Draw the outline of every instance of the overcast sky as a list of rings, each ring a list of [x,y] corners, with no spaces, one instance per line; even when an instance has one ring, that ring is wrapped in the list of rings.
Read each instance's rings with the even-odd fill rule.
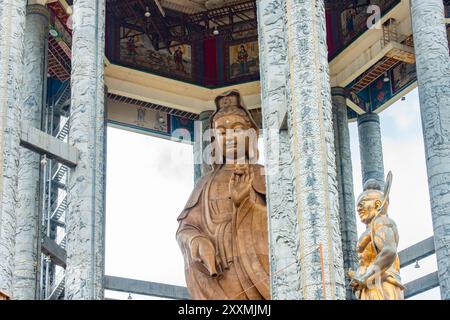
[[[183,208],[193,188],[193,163],[192,146],[113,128],[108,128],[106,254],[106,274],[123,277],[185,286],[183,258],[174,237],[178,224],[176,219]],[[382,131],[385,171],[392,170],[394,176],[390,199],[391,203],[389,213],[396,222],[400,233],[400,250],[416,243],[432,235],[432,224],[429,201],[421,123],[417,89],[406,96],[406,101],[399,101],[381,114],[381,127]],[[356,123],[350,123],[355,197],[362,191],[357,127]],[[402,281],[406,283],[436,270],[435,255],[421,261],[418,269],[412,265],[402,270]],[[435,288],[416,297],[423,299],[440,299],[439,289]],[[107,292],[106,297],[126,299],[128,294]],[[364,226],[359,222],[358,229],[359,235],[363,230]],[[138,295],[132,295],[133,299],[146,298]]]

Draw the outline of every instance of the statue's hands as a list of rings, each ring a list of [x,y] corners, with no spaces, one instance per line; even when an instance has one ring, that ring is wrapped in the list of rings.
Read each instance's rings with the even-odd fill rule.
[[[233,202],[236,207],[239,207],[244,200],[249,197],[253,179],[254,179],[254,174],[248,165],[240,165],[238,164],[230,180],[229,186],[230,192]]]
[[[365,286],[365,281],[358,271],[355,271],[351,269],[347,272],[347,274],[350,279],[350,288],[351,286],[354,291],[357,291],[361,289]]]
[[[350,285],[356,292],[356,290],[360,290],[364,288],[369,287],[376,284],[376,274],[371,274],[373,273],[366,272],[365,274],[359,275],[360,274],[354,275],[351,279]]]
[[[191,252],[191,256],[196,263],[198,263],[204,267],[211,277],[215,277],[218,276],[218,273],[216,265],[216,258],[215,249],[213,244],[210,240],[205,237],[197,237],[192,240],[190,248]]]
[[[355,291],[357,291],[363,289],[366,285],[365,280],[361,277],[358,275],[354,275],[351,280],[350,285],[353,289]]]

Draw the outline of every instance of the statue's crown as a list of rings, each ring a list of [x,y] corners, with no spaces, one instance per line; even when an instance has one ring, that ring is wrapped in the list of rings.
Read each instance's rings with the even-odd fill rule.
[[[231,106],[226,106],[219,109],[216,113],[214,117],[214,119],[217,119],[224,116],[233,115],[237,115],[241,116],[246,119],[247,119],[250,124],[251,122],[251,121],[247,113],[241,108],[237,105],[229,105]]]
[[[240,93],[236,90],[231,90],[220,95],[216,97],[215,102],[216,106],[216,110],[211,119],[211,127],[213,127],[213,122],[217,119],[224,116],[231,115],[237,115],[241,116],[246,119],[250,127],[254,128],[258,132],[259,130],[252,116],[243,103]]]

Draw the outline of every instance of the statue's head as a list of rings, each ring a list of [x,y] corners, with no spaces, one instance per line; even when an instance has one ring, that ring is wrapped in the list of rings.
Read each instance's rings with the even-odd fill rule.
[[[251,163],[256,163],[258,155],[257,144],[259,129],[249,112],[242,103],[240,93],[235,90],[224,93],[215,99],[216,109],[215,113],[211,117],[212,140],[215,142],[215,147],[222,156],[220,160],[224,160],[229,163],[230,161],[237,160],[237,161],[245,159]]]
[[[357,204],[357,210],[360,218],[363,223],[367,225],[372,221],[374,217],[381,213],[385,213],[388,205],[387,200],[385,201],[385,196],[383,191],[379,182],[373,179],[369,179],[364,185],[364,190],[362,194],[358,197]]]

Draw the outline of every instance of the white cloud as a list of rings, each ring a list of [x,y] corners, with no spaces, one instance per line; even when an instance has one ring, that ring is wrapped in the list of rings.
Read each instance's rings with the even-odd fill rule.
[[[405,98],[407,99],[404,101],[399,101],[392,106],[386,111],[381,114],[385,121],[392,121],[395,126],[401,130],[414,130],[417,124],[417,120],[420,115],[418,110],[419,103],[416,89],[409,94]]]

